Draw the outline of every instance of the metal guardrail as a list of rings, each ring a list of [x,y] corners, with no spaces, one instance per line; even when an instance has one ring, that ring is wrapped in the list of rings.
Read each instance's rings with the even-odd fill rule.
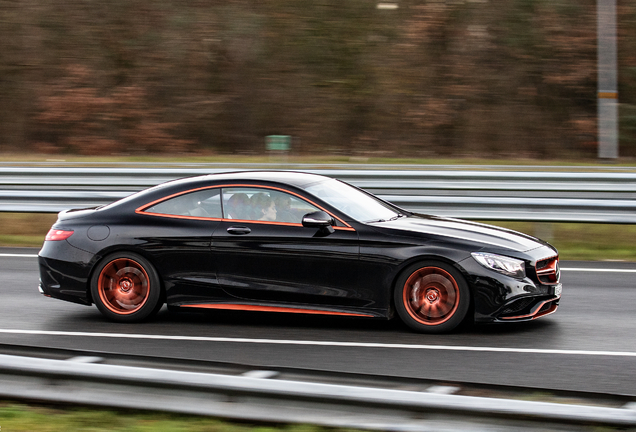
[[[557,222],[636,223],[636,172],[629,169],[590,168],[586,171],[574,171],[566,166],[549,171],[523,167],[397,166],[296,165],[190,164],[186,166],[154,168],[146,165],[130,164],[114,167],[92,166],[57,167],[45,165],[0,167],[0,212],[58,212],[65,209],[102,205],[124,197],[136,191],[176,178],[246,169],[284,169],[311,172],[341,179],[371,192],[401,207],[417,212],[470,219],[493,220],[519,220]]]
[[[584,424],[605,425],[625,427],[636,426],[636,412],[631,403],[619,408],[469,396],[310,382],[146,368],[116,365],[85,363],[86,358],[69,361],[7,355],[0,355],[0,397],[133,409],[156,410],[221,417],[241,420],[316,424],[326,426],[377,430],[444,431],[459,430],[486,431],[535,430],[539,429],[578,430]]]

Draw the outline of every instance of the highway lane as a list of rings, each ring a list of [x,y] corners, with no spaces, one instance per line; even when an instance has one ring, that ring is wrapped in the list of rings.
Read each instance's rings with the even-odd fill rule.
[[[38,275],[36,258],[0,256],[0,343],[191,359],[247,364],[259,367],[294,367],[344,372],[555,389],[636,395],[636,313],[636,264],[563,262],[563,268],[596,269],[588,272],[563,271],[564,294],[560,307],[556,314],[529,323],[477,326],[452,335],[420,335],[412,332],[397,320],[390,321],[283,314],[212,311],[176,315],[163,309],[156,319],[147,323],[129,325],[106,322],[96,309],[42,297],[37,291]],[[632,271],[633,272],[599,271],[603,269]],[[27,330],[33,334],[14,333]]]

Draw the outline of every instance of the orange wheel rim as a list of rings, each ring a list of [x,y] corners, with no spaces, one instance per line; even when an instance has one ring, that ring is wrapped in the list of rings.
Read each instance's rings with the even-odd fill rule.
[[[120,315],[132,314],[141,308],[147,302],[150,287],[149,278],[144,268],[137,262],[128,258],[118,258],[108,263],[102,270],[99,276],[98,283],[98,290],[101,301],[110,311]]]
[[[409,315],[418,322],[425,325],[439,325],[450,319],[456,312],[460,300],[459,288],[454,278],[446,271],[437,267],[425,267],[414,272],[405,283],[403,291],[403,303]]]

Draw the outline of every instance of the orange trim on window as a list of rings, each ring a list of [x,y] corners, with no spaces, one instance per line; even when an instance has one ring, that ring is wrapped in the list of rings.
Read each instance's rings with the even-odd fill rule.
[[[352,313],[327,311],[323,310],[297,308],[291,307],[267,306],[254,305],[236,304],[191,304],[189,305],[182,305],[181,307],[203,308],[210,309],[235,310],[246,311],[277,312],[288,313],[309,314],[328,315],[345,316],[368,317],[373,317],[373,315]]]
[[[182,219],[192,220],[213,221],[222,221],[222,218],[206,217],[195,216],[179,215],[166,214],[156,213],[150,213],[136,210],[135,213],[140,214],[152,216],[156,216],[169,218]]]
[[[334,226],[333,228],[337,230],[350,231],[356,231],[351,226],[319,205],[294,192],[284,189],[272,186],[260,185],[238,184],[230,184],[228,185],[216,185],[197,188],[173,194],[154,201],[139,207],[134,212],[138,214],[181,219],[198,220],[229,221],[243,223],[253,223],[277,225],[290,226],[302,226],[302,224],[278,222],[274,221],[245,220],[221,218],[163,214],[146,212],[145,210],[156,204],[178,196],[202,190],[218,188],[243,187],[260,188],[276,190],[291,194],[327,213],[345,225],[345,227]]]
[[[302,224],[298,223],[281,222],[271,221],[252,220],[248,219],[225,219],[225,218],[221,220],[228,222],[245,223],[254,223],[275,225],[290,226],[302,226]]]

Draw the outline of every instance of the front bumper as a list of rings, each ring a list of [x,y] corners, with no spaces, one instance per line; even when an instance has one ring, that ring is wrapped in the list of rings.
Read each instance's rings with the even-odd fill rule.
[[[495,316],[495,320],[500,322],[521,321],[527,321],[532,320],[552,314],[557,310],[562,290],[562,284],[554,285],[554,290],[553,295],[546,297],[523,297],[515,299],[505,304]]]
[[[460,263],[463,267],[464,273],[469,284],[474,298],[474,316],[475,322],[485,323],[494,322],[528,321],[554,313],[557,308],[561,296],[562,284],[545,284],[533,278],[516,279],[487,269],[479,264],[473,259],[468,259]]]

